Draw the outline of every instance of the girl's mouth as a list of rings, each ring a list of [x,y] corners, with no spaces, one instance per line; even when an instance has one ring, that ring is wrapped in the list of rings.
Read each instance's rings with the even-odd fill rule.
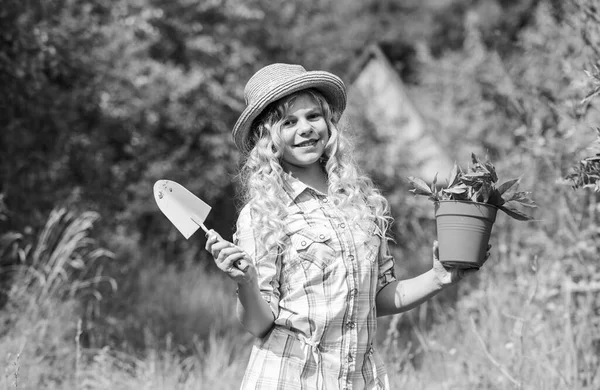
[[[307,140],[293,146],[296,147],[308,147],[316,145],[318,141],[318,139],[310,139],[312,140]]]

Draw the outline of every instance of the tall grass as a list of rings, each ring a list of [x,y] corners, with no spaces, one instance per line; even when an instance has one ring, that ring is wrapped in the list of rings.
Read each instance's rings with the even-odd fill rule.
[[[90,235],[92,227],[99,217],[98,213],[86,212],[77,215],[65,209],[57,209],[52,211],[43,229],[32,241],[19,233],[4,237],[4,245],[12,248],[12,265],[3,267],[0,271],[8,275],[10,289],[6,293],[9,299],[0,312],[0,321],[3,325],[0,340],[0,359],[5,359],[5,374],[2,384],[7,389],[11,381],[14,388],[46,388],[58,387],[73,380],[73,370],[75,343],[74,330],[82,305],[90,305],[100,297],[98,288],[103,282],[114,288],[114,282],[100,273],[100,264],[112,258],[112,253],[99,247]]]
[[[511,278],[491,278],[482,274],[482,288],[462,295],[454,308],[438,308],[437,324],[427,329],[419,328],[421,345],[416,354],[422,356],[417,367],[412,361],[405,361],[401,370],[394,370],[394,364],[387,365],[398,388],[403,384],[409,388],[430,389],[578,389],[578,384],[568,374],[565,364],[570,356],[561,316],[548,312],[536,302],[535,276],[531,276],[531,285],[518,287]],[[397,344],[388,344],[384,348],[390,353],[393,349],[403,347]]]
[[[80,286],[102,290],[97,283],[110,279],[93,268],[106,261],[118,261],[123,254],[100,258],[94,254],[102,253],[89,235],[96,215],[84,214],[77,217],[64,211],[55,211],[33,245],[22,246],[19,264],[11,269],[13,280],[8,303],[1,311],[0,360],[3,368],[0,389],[234,389],[239,386],[248,357],[252,340],[237,324],[233,309],[235,302],[231,282],[192,263],[165,265],[140,253],[144,259],[131,274],[135,288],[111,291],[102,297],[104,301],[119,300],[128,302],[129,316],[113,311],[109,323],[116,327],[127,327],[132,320],[137,323],[128,330],[140,333],[142,349],[127,348],[128,339],[100,344],[101,337],[85,342],[85,333],[105,331],[86,316],[85,305],[96,305],[85,297],[98,297]],[[383,354],[394,388],[437,389],[592,389],[598,384],[597,374],[588,372],[587,383],[571,372],[569,362],[594,354],[594,345],[572,344],[565,319],[573,309],[554,283],[555,267],[563,253],[548,254],[542,263],[533,252],[523,251],[521,240],[508,240],[511,222],[500,222],[493,247],[512,246],[504,251],[516,254],[521,247],[521,255],[503,259],[492,259],[476,277],[461,286],[458,300],[449,302],[441,297],[416,310],[381,321],[379,351]],[[575,325],[580,329],[593,328],[592,315],[579,316]],[[428,308],[435,312],[435,322],[424,319]],[[119,336],[125,337],[131,334],[124,330]],[[71,267],[80,261],[83,267]]]
[[[227,284],[221,275],[209,275],[206,270],[191,263],[166,265],[159,259],[128,259],[139,266],[128,276],[133,281],[129,289],[118,290],[114,279],[101,273],[108,261],[118,261],[124,253],[116,255],[99,247],[90,234],[99,215],[89,212],[77,215],[59,208],[51,213],[44,228],[33,242],[27,243],[22,235],[5,236],[3,242],[17,254],[17,263],[1,270],[11,276],[11,287],[8,293],[8,303],[0,311],[0,322],[4,327],[0,333],[0,361],[3,368],[0,389],[190,389],[237,388],[243,374],[251,340],[247,333],[243,331],[232,313],[235,306],[235,298],[231,284]],[[123,349],[110,345],[99,346],[97,341],[109,338],[88,334],[96,332],[125,337],[137,332],[142,341],[122,339]],[[100,305],[100,300],[121,302],[116,305]],[[110,315],[107,322],[94,317],[103,313]],[[107,293],[101,294],[103,282],[111,286]],[[105,329],[110,326],[125,329],[121,332]],[[144,349],[129,348],[131,343]]]
[[[206,341],[200,341],[197,337],[193,341],[193,353],[184,357],[168,337],[163,348],[150,348],[140,357],[135,357],[105,348],[98,351],[91,350],[87,351],[90,358],[80,373],[82,388],[91,389],[237,389],[244,372],[247,355],[243,349],[249,350],[245,344],[245,337],[232,332],[218,337],[214,331]]]
[[[112,258],[113,254],[108,250],[97,247],[95,240],[88,235],[99,216],[96,212],[86,212],[76,215],[63,208],[53,210],[50,214],[46,224],[34,242],[27,242],[24,236],[19,234],[10,235],[12,242],[5,242],[6,246],[17,245],[15,265],[3,268],[3,272],[8,273],[20,283],[12,283],[11,288],[8,294],[13,301],[26,300],[31,308],[38,308],[47,306],[49,300],[53,298],[71,298],[76,295],[91,294],[97,294],[95,287],[105,282],[115,288],[114,281],[98,273],[93,274],[100,269],[96,263]]]

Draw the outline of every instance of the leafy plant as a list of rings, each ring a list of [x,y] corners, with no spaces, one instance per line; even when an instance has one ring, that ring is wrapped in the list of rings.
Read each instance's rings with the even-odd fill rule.
[[[595,192],[600,192],[600,152],[594,155],[583,159],[573,168],[573,172],[569,173],[565,178],[571,181],[574,189],[583,188],[593,188]],[[595,143],[600,143],[600,128],[596,128],[597,138]]]
[[[574,167],[574,171],[566,176],[567,179],[571,180],[574,189],[583,188],[593,188],[595,192],[600,192],[600,153],[597,153],[595,156],[587,157],[580,161],[578,165]]]
[[[435,203],[444,200],[469,201],[493,205],[515,219],[523,221],[533,220],[533,217],[517,209],[518,206],[533,210],[538,207],[529,196],[529,192],[518,191],[520,178],[508,180],[498,185],[498,177],[494,165],[489,162],[481,162],[475,154],[471,154],[472,162],[465,172],[455,162],[446,187],[437,189],[437,174],[430,187],[423,179],[412,177],[407,177],[413,187],[410,191],[417,195],[426,196]]]

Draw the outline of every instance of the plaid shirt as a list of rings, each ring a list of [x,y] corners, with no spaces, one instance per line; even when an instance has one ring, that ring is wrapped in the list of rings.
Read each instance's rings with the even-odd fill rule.
[[[265,337],[255,341],[241,389],[389,389],[388,380],[384,365],[374,349],[377,322],[375,302],[376,295],[383,286],[395,279],[393,258],[384,250],[380,250],[381,231],[372,220],[353,223],[342,216],[325,196],[287,174],[284,180],[284,188],[290,200],[287,208],[286,233],[290,241],[289,250],[276,257],[257,252],[256,237],[251,229],[249,208],[244,208],[240,214],[234,239],[235,243],[249,253],[257,268],[259,287],[263,297],[270,305],[275,317],[275,326]]]

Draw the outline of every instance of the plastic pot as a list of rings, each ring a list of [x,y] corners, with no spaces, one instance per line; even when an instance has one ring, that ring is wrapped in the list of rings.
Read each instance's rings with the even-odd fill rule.
[[[479,268],[484,263],[491,231],[495,220],[498,209],[494,206],[482,203],[463,201],[444,200],[435,203],[435,212],[439,250],[439,259],[445,266],[460,268]]]

